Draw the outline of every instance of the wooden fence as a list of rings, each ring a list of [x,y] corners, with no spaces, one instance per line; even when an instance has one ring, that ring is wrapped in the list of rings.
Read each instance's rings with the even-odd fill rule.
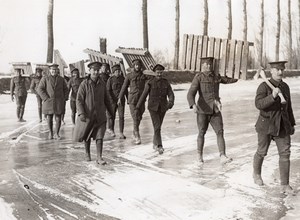
[[[58,50],[54,50],[54,63],[58,64],[59,65],[60,75],[63,76],[64,76],[65,72],[65,68],[68,68],[68,66],[62,57],[59,51]]]
[[[253,43],[245,41],[223,39],[205,36],[196,35],[190,34],[191,35],[184,34],[183,39],[182,62],[182,69],[190,71],[201,71],[200,58],[203,57],[214,57],[215,59],[214,68],[217,74],[219,74],[222,76],[227,76],[231,78],[242,79],[246,79],[248,57],[249,51],[249,46],[253,46]]]
[[[126,73],[124,65],[123,60],[122,58],[117,57],[102,53],[98,51],[86,48],[83,52],[87,53],[91,62],[97,61],[103,63],[108,63],[110,66],[111,67],[116,64],[120,64],[121,70],[125,76]]]
[[[33,74],[32,67],[30,62],[14,62],[9,64],[12,64],[14,72],[17,68],[24,70],[23,71],[23,75],[26,76],[31,76]],[[11,74],[14,75],[15,75],[15,71],[14,73]]]
[[[134,68],[133,67],[132,61],[136,59],[140,59],[142,62],[145,70],[152,70],[156,63],[149,51],[147,49],[139,48],[128,48],[120,47],[116,49],[116,52],[121,53],[124,57],[126,61],[130,68]]]

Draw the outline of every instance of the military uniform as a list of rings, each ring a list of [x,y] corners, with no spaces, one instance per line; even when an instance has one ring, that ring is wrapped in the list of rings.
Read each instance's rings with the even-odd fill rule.
[[[72,121],[74,125],[75,123],[75,118],[77,110],[76,107],[76,99],[78,91],[80,85],[83,80],[84,79],[72,77],[69,81],[68,84],[68,88],[71,93],[70,104],[71,109],[72,113]]]
[[[139,111],[136,111],[136,106],[140,97],[143,92],[145,85],[146,81],[148,80],[147,76],[143,74],[141,70],[137,71],[133,69],[130,73],[126,75],[125,79],[118,98],[121,99],[123,98],[129,86],[130,89],[128,93],[128,100],[130,111],[133,121],[133,127],[134,131],[133,132],[136,144],[139,144],[140,142],[139,126],[142,119],[142,116],[145,110],[145,103],[140,104],[139,109]]]
[[[22,76],[16,76],[11,79],[10,88],[10,93],[13,101],[13,96],[15,96],[17,107],[17,112],[16,110],[18,120],[21,121],[25,121],[23,118],[24,113],[25,109],[25,105],[27,97],[26,80],[26,78]]]
[[[167,110],[172,108],[174,104],[174,94],[172,90],[171,86],[167,79],[161,78],[157,78],[155,77],[147,82],[144,90],[142,94],[136,107],[138,109],[143,105],[145,101],[147,96],[149,95],[148,104],[148,108],[151,118],[154,130],[153,143],[154,148],[157,147],[162,147],[161,128],[163,121],[165,115]]]
[[[214,74],[213,70],[212,72],[203,72],[196,74],[193,80],[187,95],[188,104],[191,109],[195,103],[195,98],[197,91],[199,94],[199,98],[197,104],[198,111],[197,114],[197,123],[199,132],[197,140],[198,150],[201,159],[203,163],[203,159],[202,157],[203,153],[204,141],[204,137],[210,123],[217,136],[217,142],[220,155],[226,156],[225,151],[225,145],[222,115],[220,111],[220,106],[219,87],[220,83],[227,84],[237,82],[237,79],[233,79]]]
[[[118,104],[118,98],[123,84],[125,79],[123,75],[117,76],[112,75],[108,80],[106,85],[107,87],[107,91],[110,98],[111,105],[112,109],[112,115],[108,114],[108,127],[113,133],[114,131],[114,126],[116,115],[116,111],[118,111],[119,119],[119,129],[121,134],[120,138],[124,138],[125,136],[123,135],[124,127],[124,123],[125,103],[125,96],[127,97],[128,93],[126,89],[125,94],[121,99],[120,104]]]
[[[255,182],[259,185],[263,185],[261,177],[261,169],[264,157],[267,155],[271,140],[274,140],[277,146],[279,157],[279,168],[281,184],[285,186],[289,185],[290,159],[291,136],[294,132],[295,120],[292,108],[289,85],[282,81],[275,81],[272,77],[269,81],[273,86],[279,88],[287,102],[283,105],[279,97],[273,98],[272,91],[265,82],[260,84],[257,90],[255,100],[255,105],[259,112],[258,120],[255,125],[258,137],[258,147],[254,156],[254,160],[253,164],[254,168],[254,176]]]
[[[37,89],[39,85],[40,81],[42,77],[43,76],[36,76],[32,79],[30,87],[32,94],[33,92],[36,96],[38,105],[38,110],[40,122],[42,121],[42,100],[37,91]]]

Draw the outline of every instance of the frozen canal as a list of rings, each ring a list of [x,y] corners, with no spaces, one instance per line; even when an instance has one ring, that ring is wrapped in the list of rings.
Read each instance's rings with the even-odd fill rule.
[[[300,219],[300,200],[299,196],[300,184],[300,78],[291,78],[284,80],[290,85],[297,132],[292,136],[291,173],[290,182],[297,192],[296,196],[284,196],[279,193],[278,157],[276,147],[273,142],[263,165],[263,179],[267,186],[259,187],[254,184],[252,178],[252,159],[256,149],[256,134],[254,127],[259,111],[253,106],[256,89],[261,81],[240,81],[236,84],[222,85],[220,93],[222,98],[225,135],[228,156],[233,157],[233,162],[225,166],[220,166],[215,134],[211,128],[207,131],[204,153],[205,166],[199,166],[196,147],[197,129],[195,114],[189,109],[186,99],[188,84],[174,85],[175,93],[175,105],[166,115],[162,131],[165,153],[159,156],[152,148],[152,126],[148,111],[144,116],[141,126],[142,145],[132,145],[132,122],[127,108],[125,124],[126,140],[112,139],[107,135],[104,142],[104,156],[109,165],[103,167],[95,164],[96,153],[94,143],[92,147],[92,162],[84,161],[84,146],[79,143],[72,143],[71,139],[73,127],[70,116],[69,101],[67,105],[66,124],[62,126],[61,134],[62,140],[46,140],[48,133],[46,122],[38,123],[35,95],[29,94],[24,117],[28,122],[21,124],[16,122],[15,103],[10,102],[10,95],[0,95],[0,168],[0,220],[21,219],[27,220],[42,219],[97,219],[154,220],[167,219],[171,220],[182,219],[237,219],[241,220],[254,219]],[[118,126],[116,126],[116,133],[118,138]]]

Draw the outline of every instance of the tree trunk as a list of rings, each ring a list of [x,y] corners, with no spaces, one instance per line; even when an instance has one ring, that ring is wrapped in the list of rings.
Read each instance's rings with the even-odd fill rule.
[[[53,26],[53,12],[54,0],[49,0],[49,5],[47,18],[48,32],[48,41],[47,58],[47,63],[52,63],[53,61],[53,55],[54,43]]]
[[[148,35],[148,25],[147,8],[147,0],[143,0],[142,8],[143,20],[143,48],[147,48],[147,49],[149,48]]]
[[[228,2],[228,37],[226,38],[231,39],[232,39],[232,13],[231,0],[228,0],[227,4]]]
[[[277,28],[276,39],[276,43],[275,60],[278,61],[279,61],[280,45],[280,39],[281,23],[280,6],[280,0],[277,0]]]
[[[293,68],[292,51],[292,28],[291,11],[291,0],[288,0],[288,36],[289,40],[288,43],[289,41],[288,52],[288,66],[289,68]]]
[[[243,40],[246,41],[247,41],[247,32],[248,28],[247,21],[247,1],[245,0],[243,0],[243,18],[244,22],[243,35]]]
[[[208,6],[208,0],[204,0],[204,14],[203,29],[203,35],[208,35],[208,19],[209,15]]]
[[[107,42],[106,38],[101,38],[99,39],[100,41],[100,52],[106,54],[107,52]]]
[[[179,35],[180,13],[180,9],[179,0],[176,0],[176,5],[175,9],[176,13],[175,24],[175,47],[174,64],[174,69],[176,70],[178,69],[179,57],[179,51],[180,39]]]
[[[261,66],[263,65],[263,41],[264,25],[264,0],[261,0],[261,24],[259,34],[260,38],[260,42],[258,54],[258,61]]]

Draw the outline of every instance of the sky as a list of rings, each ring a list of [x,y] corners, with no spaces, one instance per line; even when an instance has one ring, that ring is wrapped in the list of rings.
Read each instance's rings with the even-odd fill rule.
[[[108,54],[123,57],[115,51],[119,46],[141,48],[143,44],[142,25],[142,0],[54,0],[54,49],[58,49],[67,63],[72,63],[89,57],[82,51],[87,48],[99,50],[99,38],[107,38],[107,50]],[[45,63],[47,51],[47,22],[48,0],[0,0],[0,72],[9,72],[11,68],[10,62],[20,62]],[[149,47],[150,53],[161,50],[168,60],[172,59],[174,53],[175,31],[175,0],[148,0],[148,15]],[[201,35],[203,27],[203,0],[180,0],[180,38],[185,34],[194,34]],[[208,35],[214,37],[227,38],[227,0],[209,0],[209,26]],[[265,44],[266,50],[272,53],[274,47],[276,22],[276,0],[265,0],[266,25]],[[259,27],[259,12],[261,0],[247,1],[248,19],[248,40],[254,43]],[[232,0],[233,24],[233,39],[242,40],[242,0]],[[281,1],[283,23],[286,22],[286,16],[287,1]],[[292,0],[292,17],[298,16],[297,0]],[[296,18],[294,23],[299,22]],[[276,56],[271,54],[271,58]]]

